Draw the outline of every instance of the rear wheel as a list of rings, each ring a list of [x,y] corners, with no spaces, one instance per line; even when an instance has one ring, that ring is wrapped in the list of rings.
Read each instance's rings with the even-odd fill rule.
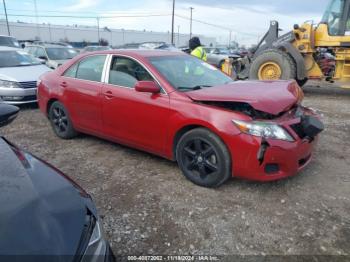
[[[267,50],[263,52],[254,59],[251,65],[249,75],[250,79],[267,80],[276,80],[280,79],[287,80],[296,78],[296,69],[295,64],[292,58],[286,53],[280,50],[270,49],[272,50]]]
[[[78,134],[77,133],[74,128],[70,119],[68,112],[64,106],[63,104],[58,101],[55,101],[51,106],[49,110],[49,118],[53,129],[56,135],[61,138],[66,139],[70,139],[76,136]]]
[[[206,187],[217,187],[231,177],[231,161],[230,154],[227,148],[220,138],[208,130],[203,128],[198,128],[190,131],[183,135],[179,141],[176,150],[176,156],[179,166],[186,178],[198,185]]]

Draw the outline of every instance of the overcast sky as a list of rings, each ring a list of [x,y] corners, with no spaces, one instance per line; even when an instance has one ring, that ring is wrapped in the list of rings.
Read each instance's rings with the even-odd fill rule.
[[[194,21],[193,26],[193,33],[217,37],[218,42],[227,43],[229,36],[229,29],[233,30],[232,38],[243,44],[249,45],[258,41],[268,28],[270,20],[278,20],[282,29],[289,31],[295,23],[301,23],[307,20],[319,21],[326,7],[329,0],[222,0],[176,0],[176,9],[175,28],[176,33],[179,25],[180,33],[189,33],[189,22],[188,18],[190,14],[189,7],[194,7],[193,18],[223,27],[227,29],[207,25]],[[165,16],[135,17],[124,17],[101,19],[101,26],[107,26],[111,28],[117,28],[147,30],[166,32],[171,30],[171,16],[172,0],[61,0],[57,1],[47,0],[36,0],[38,9],[39,15],[52,15],[67,14],[88,16],[129,15],[163,15]],[[34,0],[6,0],[9,14],[19,14],[34,15]],[[75,24],[96,25],[96,19],[58,18],[39,18],[40,23],[47,22],[58,24]],[[10,20],[20,20],[30,22],[35,22],[36,18],[16,17],[10,17]]]

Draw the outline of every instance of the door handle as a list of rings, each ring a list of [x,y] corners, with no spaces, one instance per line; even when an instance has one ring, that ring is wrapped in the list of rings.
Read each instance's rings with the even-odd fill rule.
[[[61,82],[60,86],[64,88],[65,88],[69,85],[65,82]]]
[[[112,91],[106,91],[104,94],[107,99],[112,99],[114,97]]]

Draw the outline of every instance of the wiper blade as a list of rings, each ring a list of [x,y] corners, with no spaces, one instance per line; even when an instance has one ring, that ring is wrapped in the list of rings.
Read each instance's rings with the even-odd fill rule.
[[[38,65],[36,64],[21,64],[13,66],[14,67],[22,67],[27,66]]]
[[[178,90],[198,90],[203,88],[204,87],[213,87],[209,85],[196,85],[198,86],[190,87],[177,87]]]

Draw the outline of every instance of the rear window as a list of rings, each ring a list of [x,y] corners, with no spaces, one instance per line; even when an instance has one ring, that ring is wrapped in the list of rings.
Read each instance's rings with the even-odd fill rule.
[[[54,60],[65,60],[70,59],[76,56],[78,53],[77,51],[71,48],[53,48],[49,47],[51,48],[46,48],[47,56],[48,54],[49,59]]]

